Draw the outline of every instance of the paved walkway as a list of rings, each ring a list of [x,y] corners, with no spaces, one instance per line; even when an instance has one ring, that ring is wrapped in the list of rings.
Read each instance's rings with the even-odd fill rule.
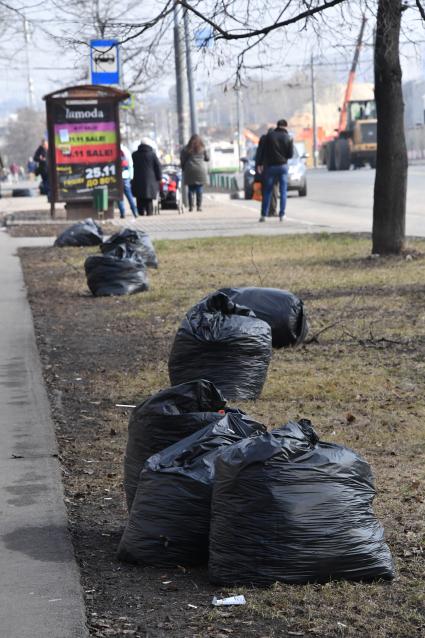
[[[262,224],[258,223],[260,214],[260,205],[256,208],[242,201],[231,200],[228,194],[213,194],[204,196],[205,202],[203,212],[189,212],[179,215],[174,211],[165,210],[156,216],[138,218],[133,225],[140,227],[150,234],[153,239],[179,239],[201,237],[205,237],[253,235],[280,235],[297,233],[318,232],[330,229],[326,227],[311,223],[299,222],[289,213],[281,223],[278,217],[272,217]],[[119,224],[123,221],[117,219],[114,223]],[[125,221],[130,223],[130,217]]]
[[[33,245],[45,244],[45,240],[13,240],[4,232],[0,232],[0,406],[0,566],[0,635],[6,638],[83,638],[88,636],[78,571],[67,527],[67,517],[63,499],[62,485],[55,438],[35,340],[32,317],[27,299],[19,260],[16,255],[18,244]]]
[[[176,210],[163,210],[160,215],[140,217],[135,222],[127,207],[127,215],[125,220],[120,220],[117,214],[113,222],[118,227],[124,225],[142,228],[148,232],[153,239],[180,239],[196,237],[235,236],[248,234],[255,235],[271,235],[327,231],[331,230],[329,226],[307,222],[299,222],[294,214],[289,213],[281,224],[278,218],[269,218],[265,224],[259,224],[259,207],[254,207],[250,204],[240,201],[231,200],[228,194],[214,194],[205,194],[203,212],[186,212],[180,215]],[[0,215],[24,210],[28,213],[32,211],[45,211],[47,221],[49,222],[49,208],[45,198],[33,197],[33,198],[0,200]],[[62,210],[56,223],[63,223],[64,227],[74,222],[64,221]]]

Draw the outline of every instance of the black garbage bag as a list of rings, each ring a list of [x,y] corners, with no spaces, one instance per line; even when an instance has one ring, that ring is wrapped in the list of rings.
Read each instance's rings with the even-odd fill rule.
[[[172,385],[199,378],[211,380],[223,393],[226,399],[256,399],[260,394],[265,381],[272,353],[270,325],[255,316],[252,311],[231,301],[226,294],[219,292],[207,297],[189,311],[177,331],[171,351],[168,366]]]
[[[62,247],[67,246],[72,246],[76,247],[81,246],[91,246],[103,244],[103,230],[92,218],[88,218],[83,221],[75,224],[67,228],[61,233],[59,234],[53,245]]]
[[[101,245],[101,251],[105,254],[119,245],[125,244],[141,255],[145,262],[147,267],[158,268],[158,261],[154,247],[148,234],[142,230],[125,228],[114,234]]]
[[[222,419],[226,403],[220,391],[209,381],[202,379],[166,388],[151,396],[133,410],[129,420],[127,444],[124,463],[124,485],[128,509],[130,511],[138,483],[140,473],[145,462],[149,457],[212,423],[216,422]]]
[[[200,564],[207,561],[211,498],[216,458],[224,448],[242,439],[265,431],[265,427],[243,415],[230,412],[219,421],[200,430],[148,459],[142,471],[128,522],[118,549],[118,558],[124,561],[148,565],[167,566]]]
[[[308,325],[304,310],[304,302],[291,292],[275,288],[248,287],[246,288],[224,288],[219,291],[227,294],[230,299],[236,303],[250,308],[257,317],[265,321],[272,327],[272,347],[279,348],[297,345],[304,340],[308,332]]]
[[[244,584],[264,586],[279,581],[290,583],[322,582],[332,579],[368,580],[394,578],[394,569],[390,551],[384,540],[383,529],[373,514],[372,503],[375,493],[373,478],[369,464],[353,450],[334,444],[319,441],[309,421],[301,420],[253,439],[243,441],[224,451],[217,460],[212,505],[209,570],[210,580],[218,584]]]
[[[148,290],[148,279],[143,258],[137,253],[125,246],[117,246],[113,251],[103,255],[94,255],[90,256],[86,259],[84,264],[88,287],[94,296],[107,296],[131,294]]]

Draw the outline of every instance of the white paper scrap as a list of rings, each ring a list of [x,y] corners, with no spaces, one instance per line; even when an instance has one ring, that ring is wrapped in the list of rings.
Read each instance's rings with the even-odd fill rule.
[[[246,604],[246,600],[244,596],[245,595],[236,595],[238,596],[233,596],[221,599],[219,599],[215,596],[213,597],[212,604],[214,606],[221,606],[238,605],[242,605]]]

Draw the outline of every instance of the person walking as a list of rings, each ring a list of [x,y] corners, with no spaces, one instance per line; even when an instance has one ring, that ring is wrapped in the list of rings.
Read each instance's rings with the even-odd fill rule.
[[[279,182],[275,179],[269,208],[268,212],[268,216],[277,216],[277,203],[279,195]],[[261,136],[258,144],[255,159],[255,171],[256,175],[259,175],[258,170],[259,160],[262,156],[262,148],[267,135],[267,133]],[[262,197],[264,194],[264,173],[261,177],[262,193]],[[273,131],[275,129],[272,128],[268,129],[268,133]]]
[[[136,198],[137,204],[137,208],[139,215],[153,215],[153,201],[157,198],[159,190],[159,183],[162,178],[162,170],[160,162],[152,146],[151,140],[144,138],[136,151],[132,154],[133,166],[133,178],[131,182],[131,187],[132,193]]]
[[[280,190],[280,203],[279,220],[282,221],[285,214],[287,194],[288,176],[288,160],[293,157],[293,142],[287,131],[287,122],[284,118],[277,122],[276,129],[268,133],[263,143],[258,161],[258,172],[264,175],[263,182],[264,188],[260,222],[265,222],[269,212],[270,202],[275,181],[278,182]]]
[[[37,149],[35,153],[33,158],[36,165],[36,169],[35,174],[41,177],[40,190],[40,194],[45,195],[49,198],[49,194],[50,188],[49,189],[48,168],[48,142],[46,138],[43,138],[40,145]]]
[[[27,172],[30,180],[33,181],[35,178],[35,174],[37,167],[36,163],[33,159],[33,157],[29,157],[27,164]]]
[[[126,197],[132,212],[134,218],[138,217],[137,208],[131,190],[131,181],[133,177],[133,163],[131,154],[127,147],[121,144],[120,150],[122,174],[124,196]],[[121,220],[125,218],[125,201],[124,198],[118,202],[118,206]]]
[[[180,157],[184,180],[184,184],[188,186],[189,196],[189,211],[193,211],[194,201],[196,195],[196,203],[197,211],[202,211],[202,204],[203,188],[207,181],[207,163],[209,160],[209,155],[202,139],[199,135],[195,134],[191,136],[187,145],[182,149]]]
[[[12,162],[9,168],[13,183],[14,182],[18,182],[19,176],[19,166],[16,162]]]

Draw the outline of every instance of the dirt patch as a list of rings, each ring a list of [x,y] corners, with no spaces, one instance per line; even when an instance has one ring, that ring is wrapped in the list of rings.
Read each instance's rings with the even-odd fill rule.
[[[67,228],[77,222],[73,221],[64,222],[58,223],[45,223],[23,224],[8,226],[8,233],[13,237],[56,237]],[[106,224],[101,224],[105,235],[108,235],[118,231],[118,227],[112,224],[104,223]]]
[[[161,269],[151,273],[151,291],[125,298],[94,298],[88,293],[82,267],[85,256],[97,249],[25,249],[20,252],[59,443],[70,527],[81,572],[91,635],[184,638],[200,637],[370,636],[374,638],[412,638],[422,636],[425,628],[423,592],[425,416],[425,299],[423,241],[412,244],[419,255],[412,260],[386,260],[371,268],[367,260],[368,240],[331,236],[319,242],[306,236],[288,237],[193,240],[156,243]],[[356,584],[344,582],[296,587],[279,584],[269,589],[218,590],[208,583],[206,569],[145,569],[119,563],[114,556],[127,517],[121,475],[129,412],[115,404],[134,404],[168,384],[167,358],[175,330],[185,310],[207,292],[226,285],[257,285],[261,284],[308,292],[307,309],[315,342],[302,347],[274,353],[262,399],[239,406],[271,427],[302,416],[312,419],[322,439],[349,445],[365,455],[373,467],[379,492],[374,508],[385,528],[398,567],[394,583]],[[211,609],[212,595],[245,593],[247,606],[222,611]]]

